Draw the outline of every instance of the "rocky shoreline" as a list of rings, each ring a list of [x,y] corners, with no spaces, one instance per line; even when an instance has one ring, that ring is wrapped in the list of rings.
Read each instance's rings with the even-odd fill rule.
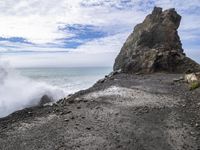
[[[67,99],[63,99],[52,106],[47,106],[30,108],[14,113],[7,117],[0,120],[0,149],[18,149],[22,150],[29,149],[83,149],[144,149],[153,150],[157,149],[168,150],[173,150],[177,149],[186,150],[194,150],[200,148],[200,103],[199,99],[200,93],[200,89],[190,91],[187,84],[183,82],[174,82],[174,79],[179,78],[183,74],[165,74],[161,73],[145,75],[134,75],[120,73],[115,75],[101,83],[97,83],[90,89],[78,92]]]
[[[152,13],[146,17],[143,23],[136,26],[134,32],[129,36],[115,62],[114,68],[114,72],[99,81],[90,88],[86,90],[80,91],[51,105],[44,104],[47,98],[43,96],[43,103],[39,106],[33,107],[18,111],[4,118],[0,118],[0,149],[5,150],[78,150],[108,150],[114,150],[118,149],[123,150],[200,150],[200,93],[199,82],[195,80],[195,86],[191,89],[187,83],[182,80],[185,73],[200,71],[200,65],[186,56],[183,52],[182,45],[179,38],[177,30],[179,26],[181,18],[174,9],[165,10],[155,7]],[[196,73],[188,76],[188,80],[194,81]]]

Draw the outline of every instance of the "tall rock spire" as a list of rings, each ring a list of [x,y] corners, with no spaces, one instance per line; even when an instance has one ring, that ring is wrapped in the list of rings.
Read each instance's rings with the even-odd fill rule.
[[[114,70],[120,69],[124,72],[130,73],[139,72],[148,73],[157,72],[161,72],[182,73],[189,72],[200,71],[200,65],[195,62],[189,58],[185,56],[179,36],[177,30],[180,24],[181,17],[174,8],[163,11],[162,12],[162,8],[155,7],[151,14],[148,15],[143,22],[135,26],[134,31],[130,35],[124,44],[120,52],[115,61]]]

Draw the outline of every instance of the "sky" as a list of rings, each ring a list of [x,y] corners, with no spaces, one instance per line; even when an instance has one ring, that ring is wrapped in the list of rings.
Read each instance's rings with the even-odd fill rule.
[[[154,6],[164,7],[162,9],[175,8],[182,17],[181,24],[178,31],[181,38],[184,50],[187,55],[200,63],[200,0],[0,0],[0,59],[7,62],[14,67],[73,67],[106,66],[112,66],[116,57],[129,34],[133,31],[134,26],[144,20],[145,16],[151,12]]]

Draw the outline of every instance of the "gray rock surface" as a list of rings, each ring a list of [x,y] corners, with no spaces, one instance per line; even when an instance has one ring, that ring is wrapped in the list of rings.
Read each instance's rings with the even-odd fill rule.
[[[200,147],[200,88],[189,92],[188,85],[183,82],[173,82],[173,78],[178,78],[183,75],[175,74],[163,74],[138,75],[124,74],[118,74],[113,76],[113,80],[108,79],[103,83],[98,83],[89,89],[84,91],[79,92],[69,98],[59,101],[56,105],[50,106],[29,108],[15,113],[5,118],[0,119],[0,149],[3,150],[98,150],[179,150],[198,150]]]
[[[133,33],[128,37],[115,61],[114,70],[118,70],[120,69],[124,72],[130,73],[141,72],[145,73],[158,72],[182,73],[189,72],[195,72],[200,70],[200,65],[189,58],[185,56],[179,36],[177,30],[180,24],[181,16],[173,9],[169,9],[162,12],[162,8],[155,7],[152,13],[147,16],[143,22],[135,26]]]

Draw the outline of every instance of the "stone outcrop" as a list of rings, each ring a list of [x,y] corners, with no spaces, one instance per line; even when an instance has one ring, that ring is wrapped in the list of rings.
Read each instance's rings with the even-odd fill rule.
[[[162,12],[162,8],[155,7],[152,13],[148,15],[142,23],[135,26],[133,33],[128,37],[115,61],[114,70],[122,69],[122,72],[131,73],[141,72],[144,73],[160,72],[181,73],[186,73],[200,71],[200,65],[194,61],[189,58],[185,56],[179,36],[177,30],[180,24],[181,16],[173,9],[169,9]]]

